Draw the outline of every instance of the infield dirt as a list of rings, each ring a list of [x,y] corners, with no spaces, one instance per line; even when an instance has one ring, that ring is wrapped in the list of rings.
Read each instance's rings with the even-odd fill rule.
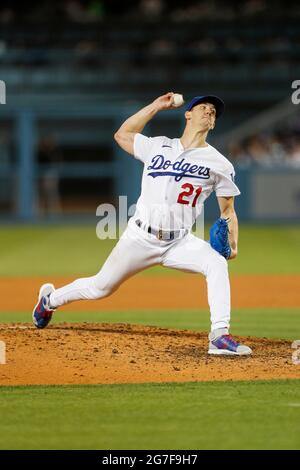
[[[0,324],[1,339],[6,342],[7,352],[7,363],[0,366],[0,385],[67,384],[105,384],[130,383],[241,380],[276,379],[300,378],[300,368],[292,363],[290,342],[286,341],[247,337],[239,338],[253,349],[253,356],[245,357],[214,357],[207,355],[207,334],[184,330],[177,330],[121,324],[66,324],[52,325],[44,330],[37,330],[30,324]]]

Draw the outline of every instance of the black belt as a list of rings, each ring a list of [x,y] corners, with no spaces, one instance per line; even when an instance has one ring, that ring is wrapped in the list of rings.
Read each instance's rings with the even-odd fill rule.
[[[138,219],[139,220],[135,220],[136,225],[140,228],[141,228],[150,234],[154,235],[155,236],[160,240],[173,240],[180,237],[182,235],[186,235],[188,232],[188,230],[178,230],[170,231],[159,229],[158,230],[150,226],[145,226],[142,221]]]

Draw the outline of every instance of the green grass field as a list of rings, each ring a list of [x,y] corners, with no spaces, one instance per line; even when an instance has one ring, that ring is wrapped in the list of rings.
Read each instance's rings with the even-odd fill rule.
[[[116,385],[45,387],[0,387],[0,449],[7,449],[300,449],[300,380],[280,381],[207,383]],[[97,240],[94,226],[30,227],[13,226],[0,228],[0,276],[28,276],[89,275],[97,271],[116,242]],[[240,257],[230,264],[231,273],[300,274],[300,226],[243,226],[240,230]],[[54,321],[124,322],[199,330],[209,330],[208,311],[145,311],[116,312],[58,313]],[[232,316],[232,333],[273,338],[300,339],[300,305],[298,309],[246,309],[234,310]],[[30,322],[30,312],[0,313],[0,322]],[[182,275],[176,271],[154,268],[141,275],[155,274],[161,276],[166,274]]]
[[[252,382],[163,384],[41,387],[6,387],[1,390],[0,412],[1,418],[0,428],[1,432],[0,448],[19,449],[178,449],[299,449],[300,439],[299,432],[300,410],[300,381]]]
[[[20,226],[12,227],[0,226],[0,276],[36,276],[43,275],[47,276],[56,275],[90,275],[98,271],[115,244],[115,240],[100,240],[96,238],[95,226],[49,226],[44,227],[36,226]],[[300,273],[300,226],[240,226],[239,257],[230,264],[231,273],[279,273]],[[168,270],[157,267],[145,271],[144,276],[155,273],[163,275],[167,272],[168,274],[181,275],[175,270]]]

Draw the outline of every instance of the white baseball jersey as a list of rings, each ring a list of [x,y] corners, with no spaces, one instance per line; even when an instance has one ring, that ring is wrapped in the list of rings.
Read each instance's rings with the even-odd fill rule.
[[[190,230],[203,207],[204,202],[214,190],[217,196],[235,196],[241,194],[234,182],[234,168],[230,161],[208,143],[207,147],[184,149],[179,138],[171,139],[164,136],[149,138],[141,134],[136,134],[134,141],[134,156],[144,163],[141,191],[137,204],[135,213],[131,221],[139,219],[149,225],[166,230],[179,229],[186,229]]]

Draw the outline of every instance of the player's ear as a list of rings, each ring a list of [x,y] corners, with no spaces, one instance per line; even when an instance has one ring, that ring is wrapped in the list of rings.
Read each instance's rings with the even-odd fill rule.
[[[187,121],[191,119],[191,112],[190,111],[186,111],[185,114],[185,118]]]

